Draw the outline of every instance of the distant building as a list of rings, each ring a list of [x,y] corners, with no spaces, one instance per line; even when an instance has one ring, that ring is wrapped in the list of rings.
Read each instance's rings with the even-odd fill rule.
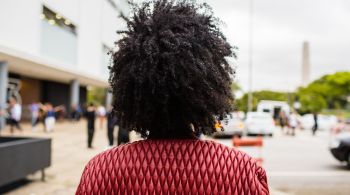
[[[107,52],[112,48],[114,43],[118,38],[116,31],[122,29],[125,24],[118,16],[126,5],[126,1],[118,0],[91,0],[87,1],[77,0],[1,0],[0,6],[0,109],[4,109],[9,95],[16,95],[22,102],[24,106],[36,101],[51,102],[55,105],[65,104],[67,108],[74,104],[80,104],[86,101],[87,86],[107,87],[108,69],[109,58]]]
[[[304,42],[303,44],[302,55],[302,86],[305,86],[309,84],[310,80],[310,68],[311,70],[310,57],[309,44],[308,42]]]

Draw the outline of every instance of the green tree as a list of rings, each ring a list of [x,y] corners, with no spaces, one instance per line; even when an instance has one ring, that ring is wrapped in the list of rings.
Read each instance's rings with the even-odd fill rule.
[[[316,80],[311,83],[306,87],[299,88],[297,92],[298,97],[302,105],[301,112],[311,112],[320,111],[326,108],[331,109],[344,109],[348,103],[347,98],[350,93],[350,72],[336,72],[338,73],[326,75]]]
[[[93,103],[99,105],[103,105],[105,103],[106,93],[106,89],[104,88],[94,87],[90,87],[87,92],[87,102],[89,103]]]
[[[257,105],[261,100],[265,100],[286,101],[291,105],[298,99],[301,104],[300,112],[302,113],[319,112],[326,108],[331,109],[345,109],[347,106],[350,107],[348,99],[350,95],[350,72],[336,72],[338,73],[326,75],[314,81],[305,87],[301,87],[294,93],[288,93],[265,90],[261,91],[257,91],[253,92],[253,109],[256,110]],[[248,93],[245,93],[242,98],[236,100],[235,105],[236,109],[244,111],[248,111],[247,110]]]
[[[240,91],[242,90],[240,86],[238,85],[240,84],[238,84],[234,82],[234,83],[231,84],[231,89],[233,92]]]
[[[312,90],[312,88],[300,88],[298,94],[299,100],[301,104],[300,112],[302,113],[319,112],[326,108],[327,106],[326,100],[324,99],[322,95]]]

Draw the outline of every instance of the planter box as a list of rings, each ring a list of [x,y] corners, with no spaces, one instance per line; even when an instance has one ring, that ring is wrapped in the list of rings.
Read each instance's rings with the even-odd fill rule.
[[[40,170],[42,173],[42,179],[44,179],[44,169],[51,165],[51,139],[34,138],[16,137],[0,137],[0,187],[10,183],[24,178],[28,175]]]

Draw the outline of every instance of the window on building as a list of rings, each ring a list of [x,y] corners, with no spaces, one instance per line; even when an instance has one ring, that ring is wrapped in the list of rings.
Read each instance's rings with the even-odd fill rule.
[[[40,16],[42,21],[41,24],[41,48],[40,50],[42,55],[51,59],[57,60],[62,63],[58,65],[71,67],[77,64],[77,28],[70,20],[59,13],[55,12],[44,5]]]
[[[76,35],[76,27],[70,20],[65,18],[61,15],[58,13],[56,13],[48,8],[44,6],[43,7],[43,11],[41,16],[43,20],[45,20],[51,25],[55,25]]]

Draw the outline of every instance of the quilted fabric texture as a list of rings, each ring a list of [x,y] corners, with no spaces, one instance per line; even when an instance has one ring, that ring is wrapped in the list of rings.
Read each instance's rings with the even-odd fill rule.
[[[264,195],[269,193],[265,171],[262,168],[252,161],[251,157],[237,150],[229,148],[211,141],[191,140],[145,140],[117,147],[102,153],[93,158],[86,166],[76,193],[78,195],[103,194],[191,194],[219,194],[248,195]]]

